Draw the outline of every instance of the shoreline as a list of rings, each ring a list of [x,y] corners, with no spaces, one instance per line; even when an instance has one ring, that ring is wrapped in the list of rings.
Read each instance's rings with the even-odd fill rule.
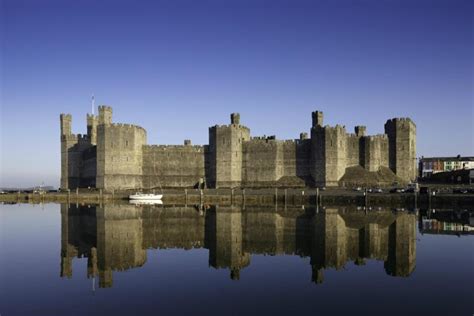
[[[163,204],[168,205],[206,204],[213,205],[319,205],[335,206],[339,205],[374,206],[394,206],[418,208],[437,208],[447,206],[454,206],[465,207],[474,205],[474,194],[460,194],[444,193],[433,195],[414,193],[368,193],[339,189],[329,189],[322,191],[313,188],[299,189],[276,189],[269,189],[171,189],[163,190]],[[74,203],[99,204],[111,202],[122,202],[127,203],[130,192],[103,192],[99,190],[80,190],[69,192],[48,192],[40,194],[34,193],[9,193],[0,195],[0,202],[13,203]]]

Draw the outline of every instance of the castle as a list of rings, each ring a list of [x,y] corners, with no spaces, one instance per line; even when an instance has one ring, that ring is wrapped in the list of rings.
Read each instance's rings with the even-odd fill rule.
[[[240,114],[232,113],[230,125],[216,125],[209,128],[209,145],[192,145],[190,140],[185,140],[183,145],[148,145],[146,131],[140,126],[112,123],[112,107],[99,105],[99,116],[87,114],[87,135],[72,134],[71,127],[72,118],[70,114],[60,114],[61,138],[61,189],[70,189],[82,187],[93,187],[110,190],[140,189],[206,186],[210,188],[315,186],[328,186],[349,185],[358,179],[376,179],[379,184],[390,184],[394,181],[408,182],[416,179],[416,125],[408,118],[394,118],[385,122],[385,135],[367,136],[365,126],[355,126],[355,133],[347,133],[345,126],[323,126],[323,113],[319,111],[312,112],[312,124],[310,138],[307,133],[301,133],[298,140],[277,140],[275,136],[250,137],[250,129],[240,124]]]

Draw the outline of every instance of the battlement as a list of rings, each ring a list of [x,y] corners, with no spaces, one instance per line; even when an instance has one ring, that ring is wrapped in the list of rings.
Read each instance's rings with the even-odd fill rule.
[[[150,150],[154,150],[166,152],[164,151],[174,151],[178,150],[190,152],[189,151],[199,152],[203,152],[205,147],[206,146],[200,145],[144,145],[144,148]]]
[[[68,141],[68,142],[85,143],[90,143],[90,139],[89,135],[85,134],[66,134],[61,136],[61,140]]]
[[[342,133],[346,133],[346,129],[345,125],[340,125],[338,124],[334,126],[330,126],[328,125],[324,126],[324,128],[325,130],[330,132],[334,131]]]
[[[102,111],[112,111],[112,107],[107,105],[100,105],[98,106],[99,112],[100,113]]]
[[[248,132],[250,132],[250,130],[248,127],[241,125],[229,124],[231,125],[220,125],[216,124],[216,125],[209,127],[209,131],[220,129],[239,129]]]
[[[142,131],[146,133],[146,130],[142,127],[137,125],[122,123],[113,123],[108,126],[114,128],[128,129],[133,130],[133,129]]]
[[[404,125],[412,124],[412,125],[416,126],[416,125],[410,118],[406,117],[401,117],[403,118],[394,118],[387,120],[386,125],[389,124]]]
[[[375,135],[365,136],[365,139],[372,142],[374,141],[383,140],[388,140],[388,135],[386,134],[377,134]]]
[[[60,119],[65,120],[72,120],[72,115],[70,114],[65,113],[61,113],[60,115]]]
[[[266,142],[271,141],[277,141],[276,136],[274,135],[268,136],[264,135],[262,136],[255,136],[250,138],[250,141],[262,141]]]

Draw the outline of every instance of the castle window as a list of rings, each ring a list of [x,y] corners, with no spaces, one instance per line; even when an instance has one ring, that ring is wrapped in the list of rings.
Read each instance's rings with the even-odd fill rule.
[[[125,146],[128,147],[128,140],[125,141]]]

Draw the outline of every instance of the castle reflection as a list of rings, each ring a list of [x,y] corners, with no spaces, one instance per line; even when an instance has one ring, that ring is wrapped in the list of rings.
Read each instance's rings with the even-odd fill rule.
[[[63,204],[61,208],[62,230],[61,259],[61,277],[72,277],[72,261],[74,257],[86,257],[88,261],[88,277],[99,277],[99,287],[111,287],[113,283],[112,272],[139,267],[145,264],[147,257],[147,249],[159,249],[178,248],[182,249],[205,248],[209,250],[209,264],[215,268],[229,269],[231,279],[239,280],[241,270],[251,263],[251,254],[294,255],[310,258],[313,282],[323,283],[323,270],[330,268],[341,269],[349,261],[362,266],[368,258],[383,261],[386,273],[393,276],[409,276],[415,268],[416,254],[416,215],[408,212],[392,212],[388,210],[365,212],[344,208],[319,210],[315,209],[262,207],[247,207],[243,210],[237,206],[211,206],[204,210],[193,207],[116,205],[90,206],[78,206]]]

